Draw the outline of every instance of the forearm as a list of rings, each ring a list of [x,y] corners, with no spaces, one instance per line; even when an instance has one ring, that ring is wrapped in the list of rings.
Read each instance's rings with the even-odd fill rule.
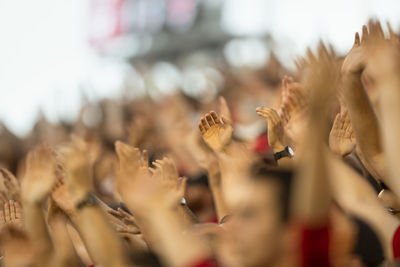
[[[327,180],[326,165],[324,155],[321,151],[324,144],[320,137],[310,142],[306,142],[306,147],[300,149],[307,149],[308,152],[299,154],[300,159],[299,163],[301,167],[299,171],[298,179],[296,179],[295,194],[295,202],[294,206],[296,217],[304,221],[310,225],[318,225],[326,223],[328,216],[329,207],[331,202],[330,191],[329,184]],[[319,140],[322,142],[315,142]]]
[[[344,97],[345,103],[348,109],[357,144],[357,149],[363,162],[372,174],[378,178],[383,178],[383,167],[375,163],[382,154],[382,148],[380,142],[380,136],[378,120],[371,104],[367,94],[362,85],[360,74],[344,74],[342,80],[343,81]]]
[[[78,211],[78,218],[75,222],[90,254],[95,263],[105,267],[109,267],[124,266],[125,260],[122,245],[118,239],[117,235],[113,231],[111,227],[107,222],[104,215],[98,207],[88,206]]]
[[[379,83],[379,89],[381,93],[381,103],[385,103],[381,105],[382,117],[382,122],[383,142],[385,153],[385,158],[387,165],[389,174],[385,181],[391,190],[400,198],[400,170],[398,166],[398,152],[400,148],[400,122],[399,118],[400,114],[400,80],[397,75],[392,75]]]
[[[50,238],[42,209],[41,204],[24,203],[23,209],[24,211],[25,226],[28,233],[32,241],[34,242],[37,255],[37,259],[39,263],[43,266],[49,262],[52,256],[53,248],[52,242]]]
[[[386,212],[377,199],[375,192],[365,179],[360,176],[340,159],[327,152],[327,157],[329,161],[330,179],[334,198],[343,210],[348,213],[361,219],[370,225],[377,233],[384,247],[384,251],[388,258],[392,257],[392,241],[393,235],[399,224],[396,218]]]
[[[200,222],[198,218],[196,216],[189,208],[186,204],[180,204],[177,209],[177,212],[178,214],[181,218],[181,225],[186,229],[194,224],[198,223]]]
[[[328,136],[328,127],[325,114],[326,107],[326,103],[321,103],[315,100],[310,107],[309,122],[304,132],[303,142],[299,146],[299,166],[300,164],[298,179],[296,179],[297,186],[295,186],[295,202],[294,206],[296,217],[313,226],[317,226],[325,224],[328,218],[328,214],[331,201],[330,185],[327,178],[327,174],[325,156],[323,151],[325,144],[324,136]]]
[[[229,215],[229,210],[226,203],[225,199],[223,195],[222,189],[220,185],[213,185],[215,186],[211,186],[211,190],[213,197],[218,220],[220,222],[222,218],[227,217],[225,216]]]
[[[54,244],[56,252],[56,256],[53,263],[56,266],[64,267],[75,266],[79,266],[80,262],[74,249],[73,244],[68,234],[68,231],[66,225],[66,218],[59,221],[55,221],[53,220],[49,221],[49,226],[50,226]]]
[[[179,225],[179,219],[174,211],[162,209],[158,210],[154,209],[147,219],[149,228],[154,236],[158,251],[162,256],[164,260],[169,266],[184,267],[189,266],[195,262],[210,256],[210,253],[206,247],[198,237],[192,235],[188,232],[183,234],[184,229]]]

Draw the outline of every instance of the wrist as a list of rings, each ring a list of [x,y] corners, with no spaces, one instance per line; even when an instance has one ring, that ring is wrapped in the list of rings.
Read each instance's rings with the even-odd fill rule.
[[[285,149],[285,145],[284,147],[280,142],[275,142],[277,143],[274,143],[271,147],[274,153],[281,151]]]
[[[348,82],[361,81],[361,77],[362,71],[346,71],[342,72],[342,81],[346,83]]]
[[[71,190],[71,196],[73,203],[75,207],[80,203],[88,198],[88,196],[93,195],[91,190],[78,190],[80,191],[75,190]]]
[[[80,210],[84,208],[85,207],[96,206],[98,205],[98,201],[94,194],[90,193],[87,193],[85,197],[79,201],[77,202],[75,202],[75,206],[76,210]]]

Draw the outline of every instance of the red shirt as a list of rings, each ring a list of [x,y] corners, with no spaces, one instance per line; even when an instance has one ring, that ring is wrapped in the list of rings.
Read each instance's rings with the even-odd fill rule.
[[[208,259],[203,259],[203,260],[198,262],[198,263],[192,265],[189,267],[217,267],[219,266],[215,260],[211,258],[206,258]]]
[[[301,235],[301,248],[300,246],[301,254],[301,267],[314,267],[331,266],[330,261],[329,252],[330,234],[329,225],[325,225],[317,228],[302,227],[300,231]]]
[[[396,230],[393,237],[392,243],[393,253],[393,257],[398,260],[399,258],[400,260],[400,225]]]

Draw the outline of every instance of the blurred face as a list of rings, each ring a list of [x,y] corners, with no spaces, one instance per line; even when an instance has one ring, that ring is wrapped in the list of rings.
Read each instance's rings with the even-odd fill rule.
[[[279,186],[270,181],[255,181],[243,187],[233,206],[233,212],[234,216],[227,226],[229,233],[232,237],[230,246],[232,246],[233,253],[237,256],[241,266],[264,266],[271,265],[281,253],[285,226],[282,222],[281,217],[281,203],[278,202]]]

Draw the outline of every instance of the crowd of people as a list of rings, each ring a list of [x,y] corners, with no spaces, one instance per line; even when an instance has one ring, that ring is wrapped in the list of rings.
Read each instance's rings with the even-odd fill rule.
[[[148,98],[120,101],[104,100],[95,108],[87,103],[75,124],[52,125],[43,118],[38,122],[29,136],[23,139],[16,137],[2,125],[0,136],[0,267],[64,267],[87,266],[105,267],[152,266],[190,267],[325,266],[396,266],[400,253],[400,170],[397,166],[397,153],[400,147],[400,37],[388,24],[385,32],[378,21],[372,20],[355,35],[353,47],[344,57],[336,55],[332,47],[321,42],[313,52],[310,48],[303,57],[296,60],[296,71],[288,71],[273,57],[263,70],[238,72],[223,70],[225,83],[218,97],[210,101],[198,101],[179,92],[156,99]]]

